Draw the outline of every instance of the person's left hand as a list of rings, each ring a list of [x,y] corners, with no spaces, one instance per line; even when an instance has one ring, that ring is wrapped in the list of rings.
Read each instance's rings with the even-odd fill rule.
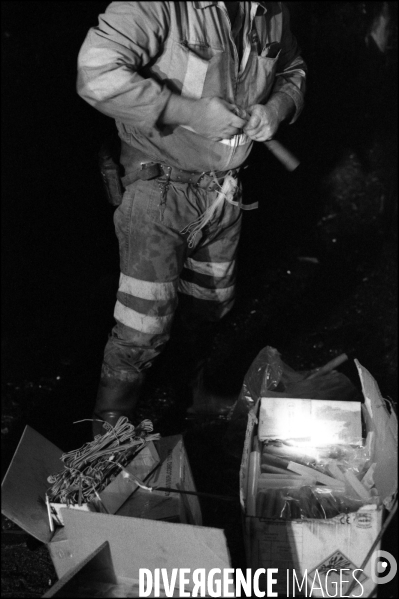
[[[255,141],[266,141],[272,139],[279,127],[280,121],[277,108],[272,104],[262,105],[256,104],[246,109],[250,116],[248,121],[243,130],[249,138]]]

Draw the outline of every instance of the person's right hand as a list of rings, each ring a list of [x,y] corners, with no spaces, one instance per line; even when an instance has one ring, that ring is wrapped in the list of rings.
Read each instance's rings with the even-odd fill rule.
[[[190,127],[198,134],[209,139],[216,141],[230,138],[235,135],[241,133],[243,128],[248,122],[236,115],[234,111],[236,106],[216,97],[211,98],[202,98],[192,103],[191,115],[187,124]]]

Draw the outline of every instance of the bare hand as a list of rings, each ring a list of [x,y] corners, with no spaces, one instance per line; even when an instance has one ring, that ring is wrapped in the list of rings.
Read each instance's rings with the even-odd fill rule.
[[[236,106],[225,101],[219,98],[213,98],[203,98],[193,103],[191,116],[188,125],[197,133],[202,136],[215,141],[222,139],[230,138],[235,135],[241,133],[244,126],[248,122],[235,114]]]
[[[278,111],[273,105],[261,105],[257,104],[247,108],[247,112],[251,115],[243,131],[254,141],[266,141],[272,139],[278,129],[280,122]]]

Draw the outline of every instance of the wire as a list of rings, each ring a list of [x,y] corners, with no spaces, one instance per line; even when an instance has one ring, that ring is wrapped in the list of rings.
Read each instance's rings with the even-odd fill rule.
[[[91,502],[119,473],[121,468],[127,465],[146,443],[159,438],[159,434],[152,434],[153,426],[151,421],[145,420],[135,428],[126,417],[121,417],[114,427],[104,421],[105,434],[96,436],[94,440],[85,444],[80,448],[61,455],[61,459],[65,466],[63,471],[57,474],[49,476],[47,480],[53,485],[47,492],[50,500],[54,503],[79,504]]]

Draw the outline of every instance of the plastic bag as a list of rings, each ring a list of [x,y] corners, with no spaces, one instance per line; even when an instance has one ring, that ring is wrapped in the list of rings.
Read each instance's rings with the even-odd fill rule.
[[[229,425],[224,440],[225,451],[231,455],[241,458],[244,443],[248,413],[260,397],[286,397],[312,399],[322,399],[350,401],[357,401],[361,399],[361,395],[351,381],[343,374],[334,370],[315,376],[315,371],[295,371],[282,361],[280,354],[274,347],[266,346],[260,352],[254,360],[244,378],[243,385],[239,397],[231,409],[228,419]],[[311,374],[314,378],[309,378]]]
[[[259,454],[258,465],[253,476],[247,477],[256,483],[248,490],[247,503],[247,513],[261,518],[282,519],[326,519],[356,511],[365,504],[379,504],[380,500],[373,479],[373,464],[371,464],[373,433],[369,433],[365,443],[360,439],[355,444],[302,445],[281,439],[269,439],[261,443],[253,441],[254,450],[251,454]],[[249,411],[261,397],[294,398],[342,401],[362,401],[362,396],[346,376],[334,370],[332,362],[316,371],[296,372],[283,362],[278,351],[267,346],[259,353],[245,376],[241,392],[229,415],[229,427],[224,440],[225,449],[231,455],[241,458],[246,431]]]
[[[276,489],[262,489],[258,491],[256,503],[256,516],[262,518],[290,520],[303,519],[327,519],[335,517],[339,515],[356,511],[365,504],[360,498],[353,497],[349,497],[344,493],[340,493],[327,487],[305,486]]]

